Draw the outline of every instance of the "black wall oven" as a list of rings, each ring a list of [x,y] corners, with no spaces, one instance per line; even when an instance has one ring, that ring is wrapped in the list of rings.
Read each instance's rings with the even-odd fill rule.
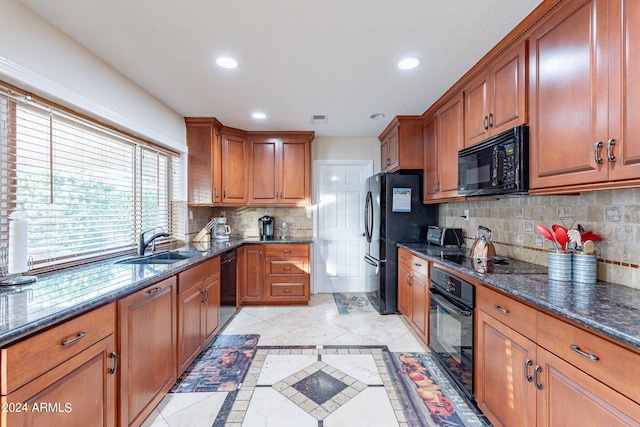
[[[475,289],[473,285],[436,267],[431,267],[430,274],[430,345],[432,353],[465,395],[473,403],[474,345],[474,323]]]

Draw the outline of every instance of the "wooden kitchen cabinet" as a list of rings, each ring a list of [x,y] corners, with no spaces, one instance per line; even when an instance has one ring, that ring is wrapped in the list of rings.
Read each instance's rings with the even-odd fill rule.
[[[216,257],[179,273],[178,278],[178,324],[177,347],[178,375],[182,374],[202,351],[213,339],[219,327],[220,317],[220,258]]]
[[[640,354],[516,301],[510,297],[483,287],[476,287],[476,334],[477,352],[475,397],[479,407],[495,426],[618,425],[637,425],[640,421],[640,391],[636,382],[627,380],[639,376]],[[508,392],[496,393],[496,389]]]
[[[527,75],[526,71],[527,57],[527,42],[523,41],[510,48],[492,61],[490,66],[473,79],[464,89],[464,96],[465,148],[496,134],[527,122],[527,100],[526,93]]]
[[[242,205],[248,203],[248,190],[249,176],[248,172],[249,160],[249,155],[248,142],[244,133],[231,133],[223,128],[222,135],[222,175],[221,179],[222,191],[222,204],[237,204]]]
[[[119,366],[115,340],[116,322],[116,304],[112,303],[77,317],[1,350],[2,364],[2,395],[0,399],[3,409],[0,413],[0,426],[36,426],[50,425],[74,427],[80,425],[115,426],[117,417],[116,376]]]
[[[314,136],[311,132],[279,134],[252,132],[250,136],[249,143],[250,148],[249,153],[249,204],[264,205],[289,205],[293,206],[310,205],[311,201],[311,141]]]
[[[458,195],[458,151],[463,148],[464,139],[463,120],[463,96],[461,91],[437,110],[434,121],[428,117],[423,123],[425,135],[423,143],[425,147],[425,156],[429,156],[429,160],[425,157],[426,170],[424,176],[424,194],[423,199],[424,203],[439,203],[444,200],[451,201],[464,198]]]
[[[174,384],[177,378],[176,348],[177,344],[176,334],[177,330],[176,275],[138,291],[118,301],[119,336],[121,365],[119,380],[120,406],[119,426],[140,426]]]
[[[530,140],[531,188],[533,193],[559,193],[590,189],[622,187],[639,184],[640,174],[640,146],[634,139],[640,129],[637,118],[640,111],[640,85],[637,70],[640,65],[640,30],[636,24],[640,21],[640,6],[637,2],[625,0],[581,0],[567,3],[539,25],[530,35],[530,109],[531,119]]]
[[[399,170],[416,169],[423,169],[422,123],[422,118],[415,116],[396,116],[385,129],[379,137],[381,144],[381,166],[382,172],[394,172]]]
[[[191,205],[210,205],[222,202],[222,150],[220,129],[222,125],[216,119],[198,118],[186,118],[186,138],[189,151],[188,156],[188,189],[187,202]]]
[[[398,248],[398,309],[425,344],[429,345],[429,308],[430,304],[429,293],[429,262],[413,254],[409,251],[403,248]]]
[[[264,263],[264,245],[256,244],[242,246],[237,255],[237,277],[238,281],[237,285],[238,305],[239,306],[245,303],[259,302],[263,301]]]

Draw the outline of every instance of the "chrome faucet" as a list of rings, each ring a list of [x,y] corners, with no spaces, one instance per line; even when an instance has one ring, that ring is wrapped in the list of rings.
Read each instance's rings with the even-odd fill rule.
[[[140,233],[138,238],[137,247],[137,252],[138,256],[144,256],[145,250],[149,244],[153,244],[152,249],[155,252],[155,239],[162,237],[170,237],[170,234],[166,233],[162,227],[156,227],[151,229],[150,229]],[[145,242],[144,235],[149,232],[157,230],[159,228],[162,232],[153,235],[149,240]]]

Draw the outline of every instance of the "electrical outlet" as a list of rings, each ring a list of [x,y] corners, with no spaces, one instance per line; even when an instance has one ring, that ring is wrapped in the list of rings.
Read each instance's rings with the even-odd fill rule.
[[[468,221],[469,217],[469,210],[467,209],[464,210],[464,215],[465,219],[467,219]]]

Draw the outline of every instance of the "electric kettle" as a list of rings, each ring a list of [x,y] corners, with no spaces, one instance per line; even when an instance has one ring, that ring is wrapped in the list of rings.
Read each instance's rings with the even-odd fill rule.
[[[227,218],[225,217],[213,218],[214,223],[213,227],[211,231],[211,235],[213,240],[229,240],[229,236],[231,232],[230,226],[226,224]]]

